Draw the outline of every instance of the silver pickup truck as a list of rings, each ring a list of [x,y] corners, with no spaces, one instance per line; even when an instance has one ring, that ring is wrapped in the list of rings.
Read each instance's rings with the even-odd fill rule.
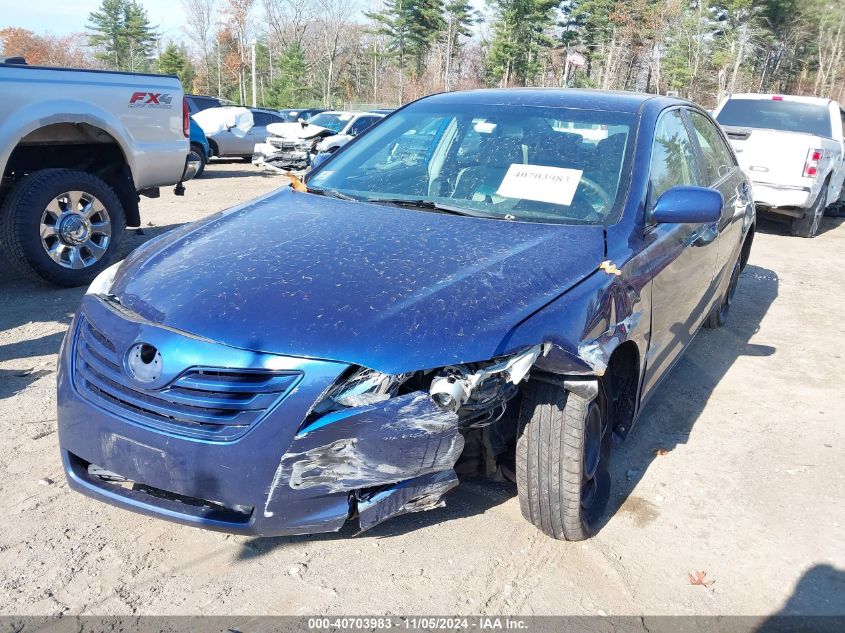
[[[189,160],[189,114],[179,80],[173,76],[27,66],[22,58],[0,58],[0,211],[0,249],[12,265],[24,273],[37,276],[58,285],[75,286],[88,283],[115,258],[126,226],[140,226],[139,195],[158,197],[160,187],[174,185],[177,195],[185,191],[181,183],[194,175],[199,164]]]

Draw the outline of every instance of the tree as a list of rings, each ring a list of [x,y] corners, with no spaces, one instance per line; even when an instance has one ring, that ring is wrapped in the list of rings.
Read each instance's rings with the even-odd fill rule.
[[[188,36],[199,48],[201,55],[203,76],[202,77],[204,92],[208,95],[211,91],[211,74],[210,46],[214,23],[216,8],[216,0],[181,0],[186,19],[183,29]]]
[[[378,12],[368,12],[364,14],[375,22],[374,34],[385,36],[388,42],[388,51],[399,61],[400,101],[404,100],[404,79],[409,60],[415,79],[422,75],[426,56],[433,42],[437,40],[446,25],[443,14],[444,9],[442,0],[386,0],[383,9]]]
[[[453,65],[456,57],[460,54],[461,43],[461,37],[469,38],[472,34],[471,27],[481,20],[480,16],[470,3],[465,0],[452,0],[445,5],[445,19],[446,23],[445,48],[444,90],[449,91],[451,87],[451,78]]]
[[[103,0],[100,9],[89,14],[87,27],[89,40],[89,45],[100,49],[96,54],[97,58],[103,60],[109,67],[119,70],[144,70],[148,67],[151,55],[156,39],[155,29],[150,25],[146,11],[136,0]]]
[[[225,12],[225,22],[218,38],[228,44],[229,52],[226,56],[225,63],[228,70],[237,78],[239,103],[247,103],[246,79],[247,69],[250,64],[249,51],[249,44],[253,31],[251,12],[254,0],[227,0],[224,6]]]
[[[492,79],[497,80],[501,87],[513,85],[525,85],[531,82],[538,72],[541,49],[552,44],[545,30],[553,24],[552,13],[559,3],[559,0],[489,0],[496,16],[493,25],[493,33],[488,56],[488,71]]]
[[[158,70],[163,74],[169,74],[178,76],[185,91],[188,92],[192,91],[194,73],[193,65],[187,55],[186,51],[181,49],[171,42],[167,46],[164,51],[160,56],[158,62]]]
[[[302,107],[313,101],[314,93],[306,81],[305,54],[301,46],[294,42],[285,48],[279,59],[274,80],[270,83],[266,100],[267,106],[279,108]]]

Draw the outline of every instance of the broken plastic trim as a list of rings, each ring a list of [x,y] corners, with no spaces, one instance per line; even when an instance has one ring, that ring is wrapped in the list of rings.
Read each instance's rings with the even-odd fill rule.
[[[481,367],[464,365],[447,367],[434,378],[430,387],[430,394],[434,402],[445,411],[457,412],[471,400],[474,391],[492,378],[498,378],[515,385],[524,379],[539,356],[547,353],[546,344],[535,346],[497,362]]]

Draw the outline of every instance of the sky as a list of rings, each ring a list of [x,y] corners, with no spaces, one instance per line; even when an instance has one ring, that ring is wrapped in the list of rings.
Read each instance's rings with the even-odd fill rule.
[[[78,32],[84,32],[89,14],[100,6],[102,0],[0,0],[0,29],[7,27],[18,27],[27,29],[39,34],[49,33],[60,36]],[[141,4],[146,8],[151,24],[157,26],[159,34],[164,41],[186,39],[182,29],[185,17],[180,0],[141,0]],[[481,11],[484,7],[484,0],[471,0],[471,4]],[[260,3],[256,2],[256,10],[260,13]]]
[[[48,32],[60,36],[75,32],[83,32],[90,12],[94,11],[101,5],[101,0],[0,0],[0,29],[7,27],[21,27],[41,34]],[[183,39],[181,28],[184,21],[181,0],[142,0],[152,24],[158,26],[160,35],[165,39]]]

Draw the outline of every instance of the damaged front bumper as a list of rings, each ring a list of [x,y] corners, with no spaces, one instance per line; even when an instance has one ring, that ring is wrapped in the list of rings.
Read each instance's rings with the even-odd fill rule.
[[[337,531],[357,511],[362,530],[399,514],[438,507],[443,494],[458,484],[453,467],[464,446],[457,414],[437,407],[427,392],[413,391],[373,405],[341,409],[315,417],[313,408],[349,368],[347,364],[250,352],[188,335],[146,321],[101,297],[87,295],[61,349],[58,387],[58,427],[63,464],[71,487],[89,496],[127,509],[199,527],[243,534],[284,535]],[[138,345],[144,345],[149,357],[162,363],[157,371],[138,371],[137,361],[129,360]]]
[[[299,171],[306,169],[309,165],[314,154],[314,139],[290,140],[274,137],[270,137],[263,143],[256,144],[253,151],[252,163],[256,165],[278,170]]]

